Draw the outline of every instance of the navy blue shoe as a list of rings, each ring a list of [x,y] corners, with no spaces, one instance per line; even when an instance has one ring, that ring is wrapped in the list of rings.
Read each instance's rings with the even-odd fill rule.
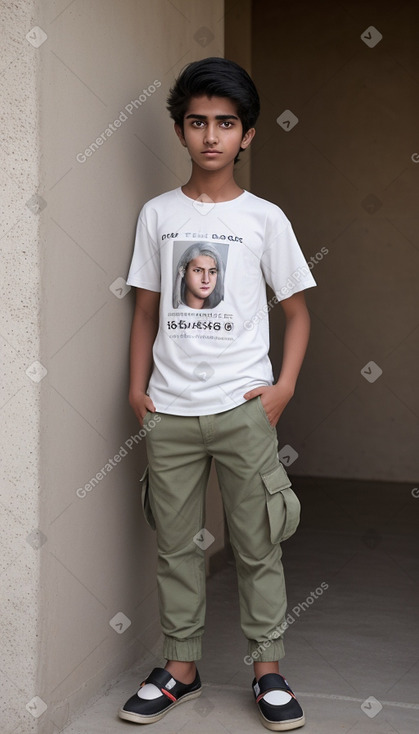
[[[269,673],[261,677],[258,682],[254,679],[252,685],[260,717],[263,724],[267,729],[274,731],[286,731],[298,728],[305,724],[305,719],[303,711],[294,694],[287,682],[280,674]]]
[[[169,672],[162,668],[154,668],[148,678],[141,683],[139,691],[131,697],[119,711],[119,717],[132,722],[142,724],[153,723],[159,720],[177,705],[185,701],[198,697],[202,691],[201,681],[197,670],[193,683],[187,685],[175,680]],[[146,699],[138,695],[148,683],[160,690],[160,695],[154,696],[157,692],[150,688]]]

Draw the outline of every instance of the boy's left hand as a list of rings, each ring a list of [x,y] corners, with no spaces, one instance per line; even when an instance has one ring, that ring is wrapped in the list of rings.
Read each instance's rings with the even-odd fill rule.
[[[281,415],[289,401],[293,395],[293,391],[278,382],[274,385],[270,386],[262,386],[245,393],[243,397],[248,401],[261,395],[261,402],[271,426],[275,427]]]

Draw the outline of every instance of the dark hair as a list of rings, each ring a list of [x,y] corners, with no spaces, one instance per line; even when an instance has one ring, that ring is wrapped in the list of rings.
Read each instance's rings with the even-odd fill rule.
[[[209,97],[216,96],[229,98],[236,103],[238,115],[242,124],[244,134],[254,126],[260,111],[260,103],[259,96],[253,81],[245,70],[235,62],[219,57],[210,57],[201,60],[189,63],[181,72],[170,91],[167,100],[167,108],[173,120],[183,129],[184,118],[191,98],[198,96],[205,95]]]

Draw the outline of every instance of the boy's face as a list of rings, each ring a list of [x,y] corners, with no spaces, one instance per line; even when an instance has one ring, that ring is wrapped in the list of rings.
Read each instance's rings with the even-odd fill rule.
[[[214,96],[210,98],[205,96],[192,97],[184,118],[183,132],[179,125],[175,124],[175,130],[182,144],[187,148],[193,162],[199,168],[210,171],[220,170],[233,163],[240,148],[247,148],[255,133],[254,127],[243,134],[243,129],[241,121],[237,114],[236,104],[228,98]]]

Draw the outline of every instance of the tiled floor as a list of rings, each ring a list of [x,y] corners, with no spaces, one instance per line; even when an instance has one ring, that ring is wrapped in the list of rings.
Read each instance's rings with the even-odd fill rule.
[[[348,482],[295,480],[294,485],[303,503],[303,518],[296,536],[282,545],[288,585],[290,626],[286,634],[286,656],[280,667],[297,694],[306,714],[305,734],[418,734],[419,730],[419,531],[419,499],[413,498],[407,485],[389,486]],[[246,644],[240,629],[234,567],[230,565],[209,580],[207,625],[203,658],[198,665],[205,689],[200,698],[178,707],[163,720],[152,725],[153,734],[228,734],[264,731],[257,716],[250,687],[252,676],[251,668],[244,663]],[[139,662],[138,667],[122,675],[112,688],[65,728],[65,734],[109,734],[138,730],[138,726],[118,720],[116,710],[135,690],[139,681],[151,668],[165,661],[157,657]],[[314,593],[323,582],[329,587],[321,594]]]

